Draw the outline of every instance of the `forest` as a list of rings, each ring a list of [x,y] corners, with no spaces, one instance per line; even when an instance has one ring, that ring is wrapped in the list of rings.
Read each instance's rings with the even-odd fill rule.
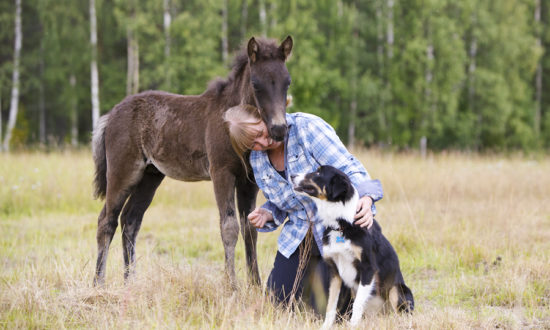
[[[401,150],[418,149],[422,139],[431,150],[497,151],[547,151],[550,146],[550,96],[546,92],[550,86],[550,54],[544,50],[550,45],[550,2],[540,0],[179,0],[1,0],[0,8],[0,144],[3,151],[31,148],[52,149],[89,144],[94,123],[127,95],[150,89],[159,89],[181,94],[200,94],[212,78],[228,76],[235,53],[253,36],[264,36],[282,41],[289,34],[294,40],[293,54],[287,64],[292,80],[293,106],[287,110],[313,113],[327,120],[349,146]]]

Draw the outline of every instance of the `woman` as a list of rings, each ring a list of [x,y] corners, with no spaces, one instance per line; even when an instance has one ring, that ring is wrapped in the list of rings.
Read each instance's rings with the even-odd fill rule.
[[[333,128],[320,118],[311,114],[299,113],[286,114],[288,130],[284,141],[279,142],[271,139],[257,109],[249,105],[240,105],[227,110],[224,117],[233,147],[245,165],[244,154],[250,149],[250,162],[256,182],[268,201],[249,214],[248,219],[261,233],[275,230],[278,226],[283,225],[278,241],[278,249],[273,268],[268,279],[267,286],[279,302],[288,302],[293,296],[300,297],[308,281],[304,281],[309,275],[322,274],[324,291],[328,292],[328,267],[321,259],[323,227],[315,214],[316,209],[312,200],[302,195],[296,194],[289,179],[293,175],[315,171],[321,165],[332,165],[347,174],[358,191],[360,198],[357,206],[356,225],[369,228],[372,224],[375,211],[373,202],[382,198],[383,194],[379,180],[371,180],[369,174],[357,159],[349,153],[336,134]],[[315,244],[308,244],[307,234],[310,227]],[[319,312],[323,312],[317,305],[314,295],[309,303]],[[308,263],[303,274],[301,264]]]

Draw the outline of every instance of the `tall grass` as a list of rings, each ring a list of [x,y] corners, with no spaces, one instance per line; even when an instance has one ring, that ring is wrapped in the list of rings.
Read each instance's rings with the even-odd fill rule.
[[[119,230],[112,243],[107,270],[107,285],[100,289],[91,287],[96,255],[95,233],[97,217],[103,203],[92,199],[93,165],[88,151],[49,154],[31,153],[0,155],[0,326],[7,328],[109,328],[113,327],[140,328],[318,328],[323,321],[305,309],[290,311],[273,306],[259,288],[247,285],[242,239],[237,246],[237,270],[240,286],[235,292],[226,286],[223,274],[223,249],[220,238],[218,216],[210,182],[184,183],[166,179],[145,216],[137,245],[137,275],[129,285],[123,285],[122,249]],[[379,221],[386,235],[398,252],[406,282],[413,291],[417,309],[413,315],[378,315],[366,317],[363,324],[365,328],[495,328],[550,327],[550,159],[529,160],[525,158],[452,154],[436,155],[423,160],[413,155],[387,154],[372,151],[356,153],[373,176],[382,180],[385,198],[377,204]],[[266,279],[275,256],[277,233],[259,235],[258,251],[261,276]]]

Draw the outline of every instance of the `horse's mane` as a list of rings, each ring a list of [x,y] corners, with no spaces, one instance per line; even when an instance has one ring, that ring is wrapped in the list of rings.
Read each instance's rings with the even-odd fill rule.
[[[241,47],[234,59],[231,67],[231,71],[226,79],[218,77],[209,82],[206,92],[215,91],[216,95],[222,94],[225,88],[235,82],[242,74],[248,64],[248,58],[247,43],[245,45]],[[281,57],[276,40],[272,39],[260,38],[255,37],[255,39],[258,44],[260,51],[258,54],[258,60],[267,59],[274,59]]]

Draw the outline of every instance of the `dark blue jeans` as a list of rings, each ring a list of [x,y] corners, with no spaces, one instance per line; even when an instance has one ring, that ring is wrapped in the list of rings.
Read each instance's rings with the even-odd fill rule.
[[[312,307],[315,312],[321,315],[325,314],[328,297],[328,291],[330,280],[330,270],[328,265],[322,258],[318,248],[314,241],[311,241],[311,247],[308,255],[303,256],[308,260],[305,268],[302,272],[297,285],[295,296],[297,300],[301,298],[303,302]],[[304,240],[296,251],[288,258],[277,252],[272,270],[267,281],[267,288],[271,293],[277,303],[287,304],[291,300],[291,296],[300,263],[301,251],[305,248],[306,240]],[[338,306],[341,314],[345,313],[350,305],[350,290],[342,285]]]

